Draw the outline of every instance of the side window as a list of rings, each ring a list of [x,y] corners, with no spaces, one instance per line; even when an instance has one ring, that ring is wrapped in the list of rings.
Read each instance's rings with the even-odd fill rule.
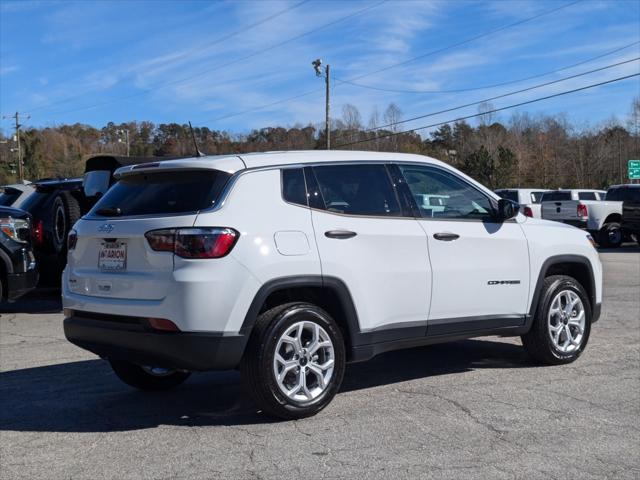
[[[531,195],[531,199],[532,203],[537,204],[541,203],[543,194],[545,192],[532,192]]]
[[[481,192],[466,182],[454,175],[441,169],[427,166],[400,165],[401,170],[405,177],[408,186],[416,202],[422,217],[427,218],[470,219],[488,220],[492,218],[493,207],[490,199]]]
[[[282,169],[282,195],[284,200],[291,203],[307,207],[307,202],[305,182],[303,171],[300,167],[293,169]]]
[[[385,165],[331,165],[315,167],[311,169],[317,181],[317,186],[322,202],[322,208],[328,211],[353,215],[376,216],[401,216],[401,210],[399,202]],[[310,189],[309,193],[313,197],[315,192]]]
[[[579,192],[578,195],[578,199],[581,200],[598,200],[598,199],[595,192]]]

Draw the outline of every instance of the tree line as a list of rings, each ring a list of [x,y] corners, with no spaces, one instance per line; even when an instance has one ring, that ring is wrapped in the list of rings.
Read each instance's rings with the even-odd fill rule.
[[[627,182],[627,160],[640,158],[640,96],[632,101],[630,110],[623,119],[613,119],[596,127],[587,127],[571,124],[563,114],[533,116],[526,113],[515,113],[502,122],[489,112],[491,105],[482,105],[475,125],[462,121],[442,125],[423,137],[415,132],[402,133],[402,113],[396,105],[391,104],[380,114],[376,108],[365,123],[356,107],[348,104],[343,106],[340,118],[332,119],[331,135],[333,148],[414,153],[432,156],[453,165],[491,188],[508,187],[531,187],[554,188],[566,187],[603,188],[611,184]],[[85,156],[96,153],[124,155],[127,150],[125,130],[129,132],[129,151],[132,156],[184,156],[193,154],[195,150],[189,125],[176,123],[156,124],[148,121],[119,123],[110,122],[102,128],[79,124],[23,129],[21,138],[26,178],[32,180],[48,177],[73,177],[83,174]],[[309,124],[290,127],[277,126],[255,129],[247,133],[234,133],[202,127],[194,127],[194,134],[200,151],[213,155],[275,150],[323,149],[325,144],[325,129],[318,125]],[[15,140],[0,133],[0,185],[16,181]]]

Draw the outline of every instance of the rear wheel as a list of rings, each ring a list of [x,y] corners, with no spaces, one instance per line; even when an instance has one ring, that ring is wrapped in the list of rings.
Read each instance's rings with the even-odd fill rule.
[[[615,248],[619,247],[622,243],[624,237],[619,223],[611,222],[604,225],[599,232],[598,237],[598,243],[604,247]]]
[[[536,360],[542,363],[553,365],[570,363],[576,360],[583,352],[588,342],[591,325],[591,308],[584,288],[572,277],[561,275],[555,275],[545,279],[543,288],[530,331],[522,337],[523,345],[528,353]]]
[[[345,366],[345,347],[341,332],[334,320],[323,310],[316,306],[306,303],[291,303],[276,307],[260,315],[255,325],[241,365],[241,372],[245,386],[259,407],[269,414],[280,418],[291,419],[307,417],[317,413],[330,403],[341,385]]]
[[[109,361],[116,375],[125,383],[135,388],[143,390],[166,390],[177,386],[184,382],[190,376],[190,372],[147,366],[141,366],[128,362],[120,360],[110,359]]]

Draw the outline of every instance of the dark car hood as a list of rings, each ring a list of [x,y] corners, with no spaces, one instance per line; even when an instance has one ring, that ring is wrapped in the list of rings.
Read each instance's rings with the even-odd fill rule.
[[[0,206],[0,217],[8,217],[24,219],[30,218],[31,216],[29,213],[23,210],[10,207]]]

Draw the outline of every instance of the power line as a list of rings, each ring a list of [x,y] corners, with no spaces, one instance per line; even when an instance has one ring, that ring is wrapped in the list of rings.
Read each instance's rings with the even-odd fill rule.
[[[366,139],[337,145],[336,148],[338,148],[372,141],[418,131],[419,130],[436,127],[447,124],[461,121],[513,108],[565,95],[628,79],[634,77],[640,76],[640,72],[632,74],[578,88],[522,102],[503,107],[493,109],[479,113],[469,115],[460,117],[450,120],[414,128],[398,132],[393,132],[378,136]]]
[[[431,56],[475,41],[481,39],[510,28],[521,25],[572,6],[584,0],[576,0],[574,1],[552,9],[543,11],[535,15],[523,19],[474,36],[447,46],[439,48],[395,64],[390,65],[368,73],[350,78],[349,81],[353,81],[382,72]]]
[[[522,78],[499,83],[485,85],[476,87],[456,89],[434,90],[416,90],[394,89],[384,88],[373,86],[336,78],[334,79],[341,83],[363,88],[380,91],[393,93],[422,94],[455,93],[459,93],[475,91],[509,85],[526,81],[546,76],[576,67],[588,63],[624,50],[640,43],[640,41],[636,41],[631,43],[591,58],[569,65],[557,69],[534,75]]]
[[[245,26],[240,29],[225,35],[203,45],[199,49],[200,52],[202,48],[209,48],[232,38],[239,34],[256,27],[264,24],[309,2],[310,0],[304,0],[253,23]],[[58,105],[67,103],[88,94],[77,95],[55,102],[35,107],[31,109],[32,112]],[[173,62],[186,58],[192,55],[192,53],[185,53],[176,57],[171,60]]]
[[[366,133],[371,131],[378,130],[388,127],[410,122],[416,120],[454,111],[488,102],[502,98],[529,91],[575,78],[612,68],[625,64],[640,60],[640,56],[635,58],[619,62],[602,67],[577,74],[522,89],[481,100],[450,108],[426,114],[387,124],[363,130],[359,133]]]
[[[217,66],[208,68],[192,75],[160,84],[156,86],[127,96],[109,100],[95,104],[64,111],[55,112],[51,113],[56,115],[91,109],[112,103],[133,98],[153,92],[163,88],[193,80],[215,70],[219,70],[254,57],[297,40],[304,37],[315,33],[333,25],[342,22],[379,6],[389,0],[382,0],[350,14],[327,23],[318,27],[282,41],[242,57]]]
[[[582,0],[577,0],[570,3],[548,10],[539,13],[521,20],[504,25],[495,29],[484,32],[459,42],[454,43],[395,64],[361,75],[344,80],[335,79],[337,85],[350,82],[356,80],[401,66],[426,57],[447,51],[510,28],[520,25],[561,10],[581,2]],[[294,96],[284,98],[271,103],[258,106],[250,109],[203,121],[198,123],[213,122],[233,117],[242,115],[267,108],[306,96],[310,95],[319,91],[314,89]]]

